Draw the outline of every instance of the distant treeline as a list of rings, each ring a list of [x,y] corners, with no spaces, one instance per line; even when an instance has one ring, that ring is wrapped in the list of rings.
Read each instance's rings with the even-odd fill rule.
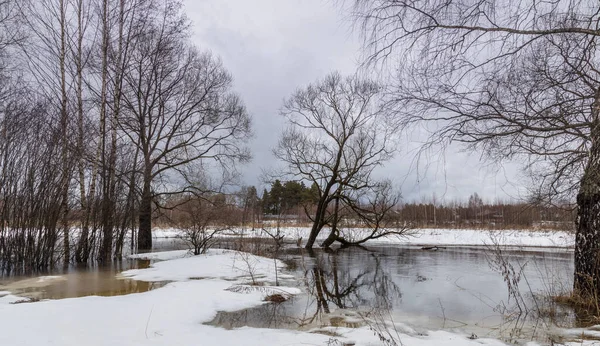
[[[400,219],[405,221],[416,227],[478,228],[493,228],[504,229],[527,228],[552,229],[571,229],[574,224],[575,211],[571,205],[552,206],[530,203],[518,203],[500,202],[488,204],[484,202],[474,193],[467,201],[454,201],[450,203],[436,204],[432,202],[416,203],[406,203],[396,209]]]
[[[566,204],[558,206],[552,206],[530,203],[503,202],[485,203],[475,192],[465,201],[456,200],[449,203],[437,203],[434,198],[426,202],[407,202],[399,204],[389,216],[396,222],[412,227],[475,228],[508,229],[533,228],[544,229],[572,229],[575,216],[573,206]],[[284,182],[276,180],[259,196],[254,186],[242,188],[238,193],[229,195],[216,194],[202,204],[202,211],[215,210],[210,214],[212,223],[240,226],[258,227],[264,224],[305,225],[311,222],[310,216],[315,211],[318,192],[317,186],[308,187],[301,182],[290,181]],[[174,205],[160,219],[160,224],[179,224],[191,215],[198,214],[198,210],[190,207],[193,203],[199,204],[192,198],[187,201],[180,199],[167,204]],[[346,224],[354,225],[350,215],[346,215]]]

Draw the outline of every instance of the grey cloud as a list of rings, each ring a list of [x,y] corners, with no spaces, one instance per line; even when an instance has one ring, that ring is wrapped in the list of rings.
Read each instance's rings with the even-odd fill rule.
[[[330,1],[320,0],[287,1],[277,0],[211,0],[197,1],[187,0],[186,12],[194,24],[194,41],[200,48],[210,50],[221,57],[225,65],[234,76],[236,87],[253,116],[255,137],[249,144],[253,152],[254,161],[242,168],[245,184],[260,185],[261,169],[276,166],[271,150],[276,144],[280,132],[284,125],[278,114],[282,101],[298,87],[311,82],[334,70],[349,74],[355,72],[360,50],[358,35],[351,33],[350,24]],[[443,160],[433,156],[428,162],[420,161],[418,166],[412,165],[414,148],[419,138],[408,138],[400,154],[377,174],[382,177],[388,177],[401,184],[404,197],[408,200],[418,200],[423,196],[432,196],[434,192],[438,198],[463,198],[475,192],[490,200],[497,198],[513,198],[521,195],[522,188],[513,184],[518,170],[515,164],[506,165],[504,170],[479,168],[478,153],[465,154],[452,147]]]

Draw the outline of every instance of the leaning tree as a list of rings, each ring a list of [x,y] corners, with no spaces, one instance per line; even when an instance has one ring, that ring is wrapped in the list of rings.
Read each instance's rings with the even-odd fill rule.
[[[525,158],[528,169],[538,175],[542,195],[549,198],[576,196],[577,208],[574,289],[583,294],[599,292],[600,264],[598,254],[600,234],[600,62],[596,45],[600,35],[600,4],[597,0],[515,1],[471,0],[353,0],[353,10],[365,40],[366,66],[392,72],[389,106],[395,110],[397,120],[408,130],[427,122],[432,134],[429,143],[461,142],[481,150],[495,160]]]
[[[290,178],[308,182],[319,189],[316,212],[312,215],[307,214],[313,223],[305,248],[312,248],[317,237],[324,228],[328,227],[330,233],[321,246],[328,247],[336,242],[346,245],[358,245],[368,240],[394,234],[401,234],[405,229],[386,227],[386,215],[397,202],[389,183],[373,180],[373,170],[391,158],[396,149],[394,142],[394,128],[388,118],[389,114],[381,101],[382,89],[376,82],[355,77],[343,77],[336,72],[321,80],[295,92],[284,104],[281,113],[288,122],[288,127],[283,133],[274,153],[286,166],[285,174]],[[366,225],[371,231],[363,239],[352,239],[341,232],[342,215],[348,215]]]

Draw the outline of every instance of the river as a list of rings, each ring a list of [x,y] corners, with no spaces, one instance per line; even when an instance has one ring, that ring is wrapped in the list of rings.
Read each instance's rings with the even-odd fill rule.
[[[297,278],[295,282],[305,293],[281,304],[266,304],[250,309],[234,312],[220,312],[210,324],[225,328],[236,328],[242,326],[307,330],[327,325],[360,326],[367,324],[374,328],[385,319],[400,322],[417,330],[459,330],[475,337],[495,337],[510,343],[523,343],[529,340],[547,340],[555,326],[567,327],[582,324],[571,311],[549,304],[545,297],[566,292],[571,287],[573,270],[573,252],[565,249],[530,248],[526,249],[494,249],[478,247],[449,247],[426,250],[415,246],[375,246],[308,252],[289,243],[280,256],[288,265],[287,272]],[[74,267],[44,276],[14,277],[0,279],[0,290],[36,299],[57,299],[95,295],[109,296],[143,292],[163,286],[164,282],[150,283],[121,278],[118,274],[122,270],[147,267],[151,261],[123,260],[108,266],[86,267]],[[167,239],[157,242],[156,251],[182,249],[183,243]]]

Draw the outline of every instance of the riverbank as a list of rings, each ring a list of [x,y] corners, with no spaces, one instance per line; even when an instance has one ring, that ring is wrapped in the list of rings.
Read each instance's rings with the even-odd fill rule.
[[[572,248],[575,243],[575,236],[574,232],[550,230],[488,230],[466,229],[436,229],[420,229],[408,230],[404,236],[392,236],[371,240],[366,244],[389,244],[423,246],[486,246],[495,244],[518,247],[543,247]],[[282,227],[279,233],[288,241],[305,243],[310,233],[310,227]],[[224,237],[244,237],[267,238],[271,237],[262,229],[243,229],[239,228],[223,232],[217,236]],[[175,238],[183,236],[182,230],[172,228],[154,229],[153,238]],[[355,228],[347,231],[355,240],[367,235],[368,230],[360,228]],[[324,230],[317,239],[322,241],[327,237],[328,233]],[[273,234],[276,229],[268,228],[269,233]]]

